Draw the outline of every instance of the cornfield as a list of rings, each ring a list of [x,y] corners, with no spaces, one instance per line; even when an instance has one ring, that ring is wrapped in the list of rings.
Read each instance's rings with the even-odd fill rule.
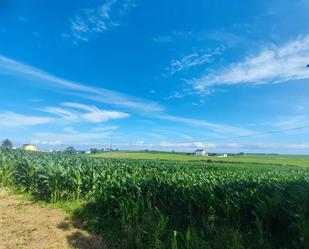
[[[278,248],[309,249],[309,168],[257,165],[259,164],[245,164],[165,161],[122,159],[99,159],[62,153],[36,153],[6,150],[0,150],[0,185],[11,186],[32,194],[34,198],[54,203],[77,201],[81,206],[76,215],[83,219],[85,226],[107,236],[115,248],[157,248],[186,249],[213,248],[217,249],[234,248]]]

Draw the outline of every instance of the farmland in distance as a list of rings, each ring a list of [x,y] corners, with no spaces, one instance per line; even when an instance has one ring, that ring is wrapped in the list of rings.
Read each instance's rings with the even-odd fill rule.
[[[281,165],[302,166],[306,167],[309,166],[309,156],[291,155],[273,155],[251,154],[247,154],[239,156],[220,157],[212,156],[209,157],[195,156],[184,153],[152,152],[116,152],[108,152],[100,153],[92,155],[93,157],[104,158],[116,158],[133,159],[156,160],[163,160],[186,161],[205,161],[210,160],[216,162],[246,163],[258,164],[277,165]]]

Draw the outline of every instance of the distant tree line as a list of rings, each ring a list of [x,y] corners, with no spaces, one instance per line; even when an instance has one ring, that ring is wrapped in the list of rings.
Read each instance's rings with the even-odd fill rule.
[[[8,149],[12,149],[13,148],[13,144],[11,140],[7,139],[6,139],[2,141],[1,146],[3,148]]]
[[[90,148],[90,150],[89,150],[91,154],[94,154],[104,152],[119,151],[119,149],[112,149],[108,148],[104,149]],[[87,152],[85,151],[80,151],[76,150],[73,146],[71,146],[67,147],[64,151],[66,153],[70,154],[79,153],[83,154]]]

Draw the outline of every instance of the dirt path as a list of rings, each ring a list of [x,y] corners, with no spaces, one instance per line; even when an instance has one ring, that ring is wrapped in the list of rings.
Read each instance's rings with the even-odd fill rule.
[[[29,201],[25,201],[19,196],[11,194],[6,190],[0,188],[0,249],[65,249],[69,248],[88,249],[92,248],[95,249],[107,249],[104,242],[101,237],[89,235],[89,233],[74,226],[68,215],[59,209],[45,207],[43,208]]]

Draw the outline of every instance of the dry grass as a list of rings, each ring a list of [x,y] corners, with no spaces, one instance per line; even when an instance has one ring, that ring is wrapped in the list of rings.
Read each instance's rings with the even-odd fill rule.
[[[97,236],[92,235],[78,227],[77,223],[73,223],[68,215],[59,209],[44,207],[40,207],[34,203],[25,200],[19,196],[15,195],[4,189],[0,189],[0,249],[44,249],[61,248],[65,249],[70,248],[87,249],[94,248],[92,249],[107,248],[102,238]]]

